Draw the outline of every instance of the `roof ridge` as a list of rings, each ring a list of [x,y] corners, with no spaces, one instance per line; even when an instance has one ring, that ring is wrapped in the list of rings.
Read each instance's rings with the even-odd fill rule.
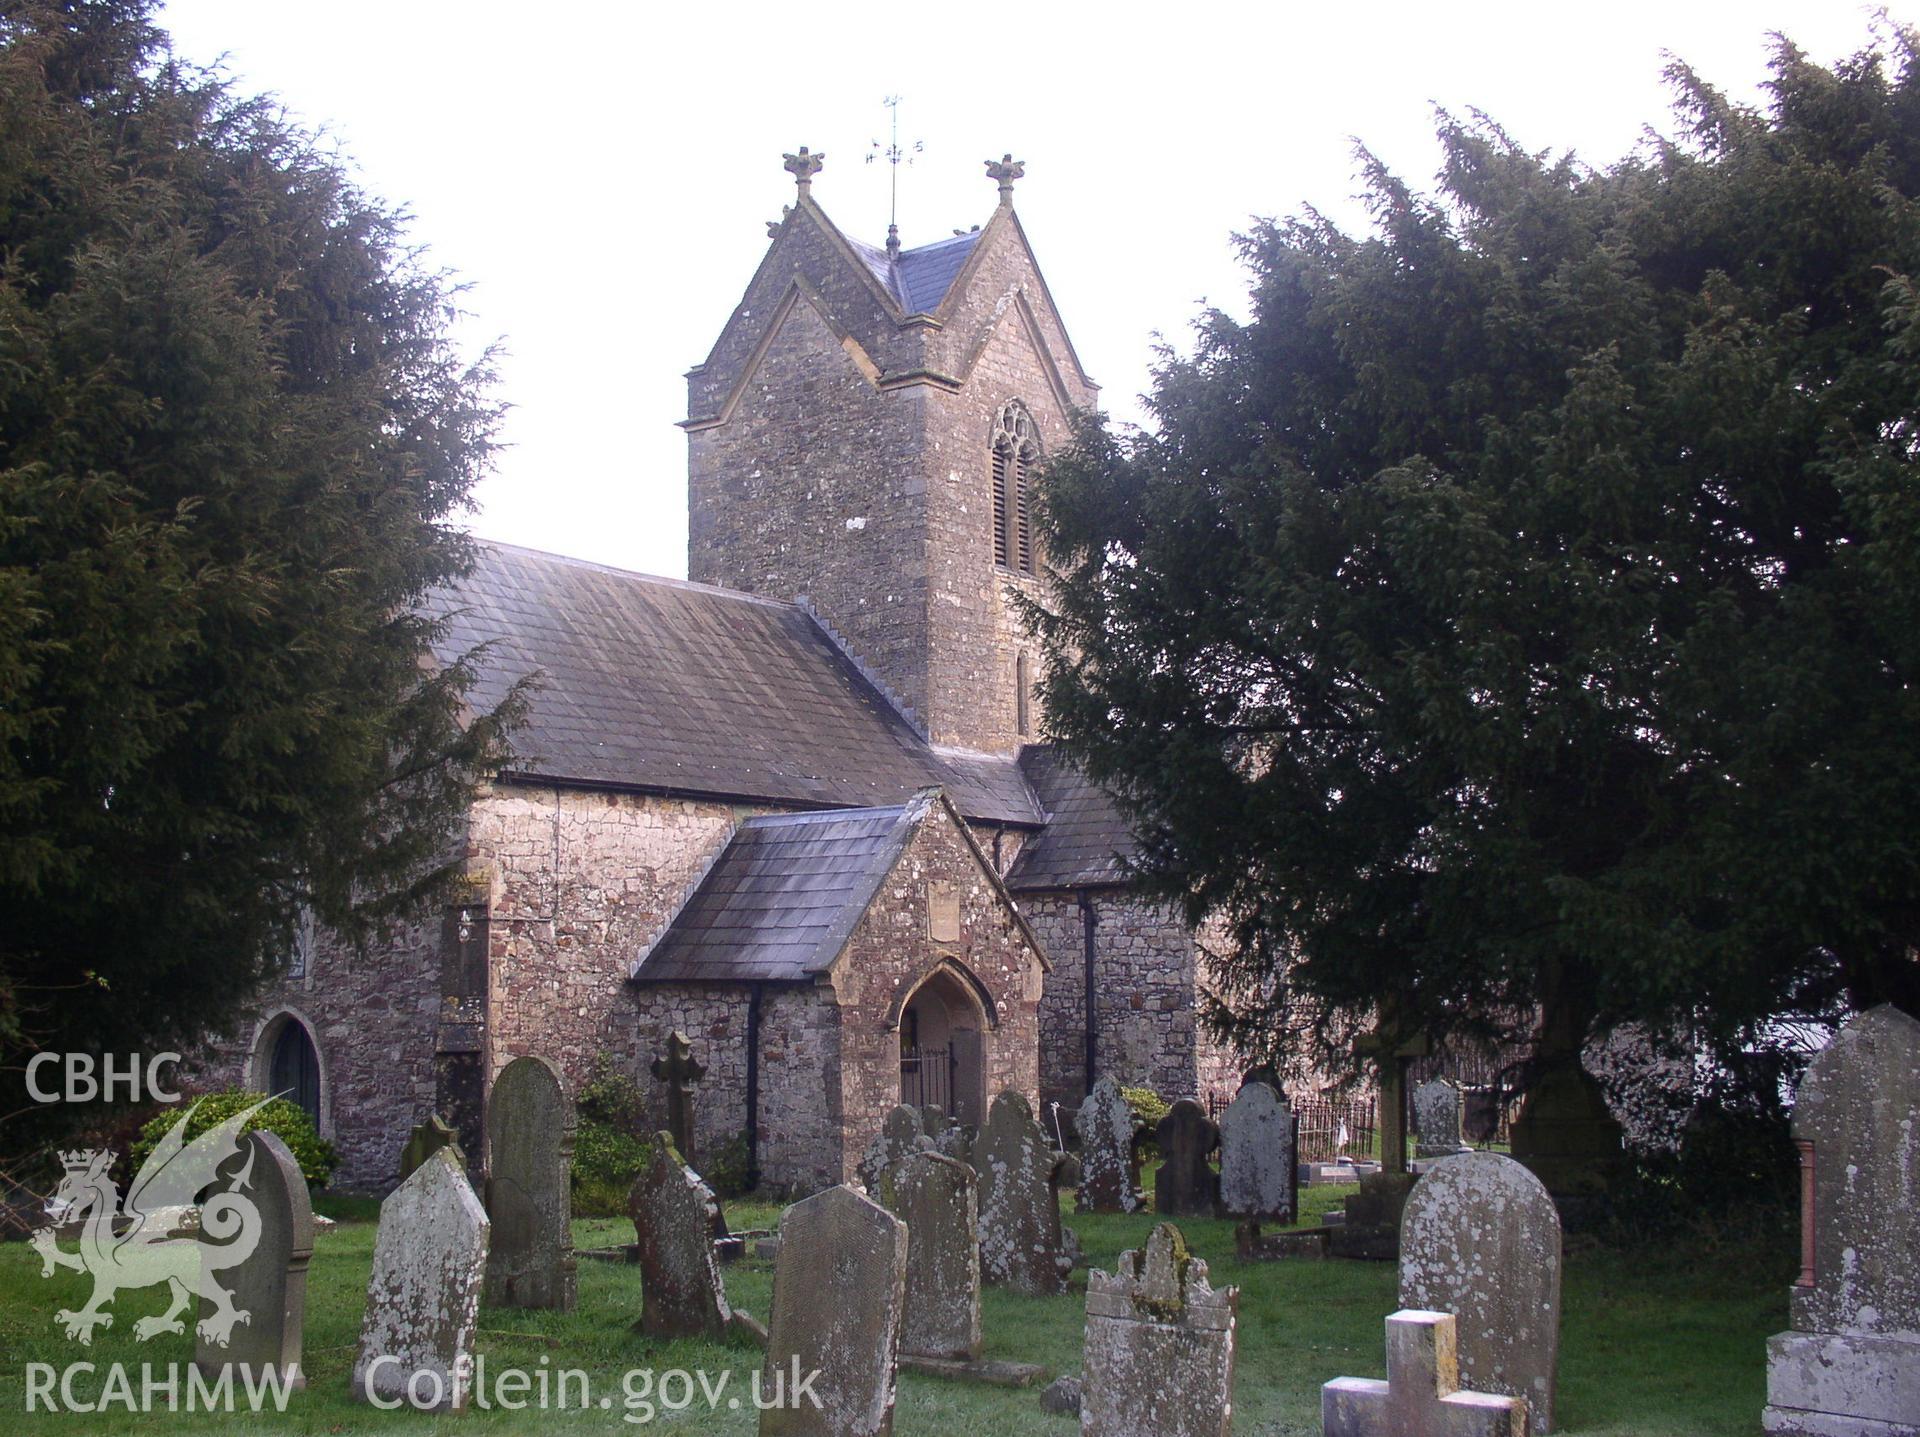
[[[897,804],[851,807],[837,807],[796,812],[753,815],[742,821],[740,827],[764,828],[790,826],[886,816],[897,817],[904,814],[909,806],[906,802]]]
[[[799,607],[793,600],[781,600],[737,589],[640,571],[560,553],[478,536],[468,536],[476,546],[552,560],[570,567],[600,572],[641,582],[781,609],[793,609]]]

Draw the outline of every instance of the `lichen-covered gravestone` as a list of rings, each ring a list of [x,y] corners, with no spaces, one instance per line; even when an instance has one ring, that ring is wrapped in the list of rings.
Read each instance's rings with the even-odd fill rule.
[[[1297,1187],[1295,1165],[1295,1117],[1278,1091],[1264,1080],[1248,1079],[1224,1113],[1220,1123],[1220,1205],[1224,1213],[1257,1221],[1291,1223],[1297,1214]]]
[[[1527,1437],[1527,1416],[1524,1398],[1461,1389],[1455,1342],[1456,1321],[1451,1313],[1405,1309],[1387,1317],[1386,1380],[1340,1377],[1322,1387],[1322,1437]]]
[[[1802,1271],[1791,1298],[1792,1329],[1769,1339],[1767,1431],[1797,1437],[1828,1437],[1833,1434],[1909,1437],[1920,1432],[1920,1023],[1887,1004],[1852,1019],[1810,1066],[1797,1089],[1792,1127],[1802,1158]]]
[[[452,1155],[444,1149],[432,1155],[381,1204],[362,1330],[352,1377],[352,1395],[358,1400],[399,1399],[424,1409],[456,1410],[465,1407],[471,1378],[472,1349],[491,1230],[487,1215]]]
[[[1144,1250],[1123,1252],[1112,1275],[1097,1269],[1089,1274],[1083,1358],[1082,1437],[1223,1437],[1230,1432],[1238,1290],[1211,1288],[1205,1262],[1191,1256],[1176,1226],[1164,1222],[1155,1227]]]
[[[1156,1133],[1162,1162],[1155,1179],[1155,1209],[1161,1216],[1213,1217],[1218,1209],[1219,1179],[1208,1160],[1219,1144],[1219,1129],[1193,1099],[1181,1099],[1158,1123]]]
[[[255,1383],[270,1368],[284,1387],[304,1388],[306,1382],[301,1360],[307,1271],[314,1245],[314,1224],[306,1180],[295,1158],[280,1137],[270,1132],[253,1132],[242,1139],[249,1176],[245,1192],[259,1213],[259,1238],[249,1258],[223,1272],[235,1308],[248,1314],[246,1322],[233,1325],[226,1347],[213,1346],[202,1333],[196,1340],[196,1366],[210,1375],[230,1367],[239,1379],[250,1373]],[[203,1317],[213,1306],[202,1300]]]
[[[901,1352],[907,1355],[972,1360],[981,1356],[982,1342],[976,1176],[971,1167],[929,1150],[902,1157],[881,1176],[876,1194],[882,1204],[907,1224],[909,1242]]]
[[[1128,1213],[1140,1210],[1144,1202],[1138,1186],[1138,1163],[1135,1147],[1141,1124],[1117,1082],[1110,1075],[1100,1077],[1074,1117],[1074,1128],[1079,1138],[1081,1173],[1076,1206],[1081,1212]]]
[[[1553,1427],[1561,1297],[1562,1235],[1557,1209],[1543,1185],[1527,1168],[1502,1154],[1468,1153],[1441,1160],[1414,1185],[1404,1211],[1400,1235],[1399,1300],[1401,1308],[1454,1313],[1460,1382],[1474,1391],[1525,1398],[1532,1434],[1542,1437]]]
[[[925,1129],[922,1109],[898,1103],[889,1111],[879,1131],[870,1142],[856,1168],[856,1175],[861,1186],[870,1194],[874,1194],[884,1173],[896,1163],[912,1153],[933,1147]]]
[[[445,1149],[450,1150],[464,1173],[468,1171],[467,1156],[459,1145],[457,1132],[436,1112],[412,1129],[400,1157],[399,1180],[403,1182],[433,1153]]]
[[[878,1437],[892,1431],[909,1240],[906,1224],[849,1186],[838,1186],[787,1208],[780,1221],[782,1244],[776,1263],[768,1346],[759,1400],[774,1402],[777,1390],[787,1400],[761,1410],[759,1430],[763,1437]],[[804,1392],[793,1391],[794,1375],[818,1374]]]
[[[576,1115],[558,1070],[544,1059],[530,1056],[510,1060],[495,1081],[487,1103],[488,1157],[487,1206],[493,1229],[484,1300],[490,1306],[573,1310],[577,1299],[576,1263],[571,1234],[571,1163]]]
[[[1023,1095],[1009,1091],[997,1095],[976,1146],[974,1165],[979,1177],[979,1222],[982,1272],[985,1282],[1038,1296],[1052,1295],[1062,1290],[1060,1221],[1052,1179],[1057,1159]]]
[[[667,1132],[655,1133],[651,1160],[630,1189],[629,1212],[634,1222],[642,1281],[642,1314],[638,1328],[649,1336],[721,1338],[733,1319],[710,1240],[719,1208],[713,1192],[683,1161]]]
[[[1415,1088],[1411,1098],[1416,1143],[1415,1156],[1421,1159],[1450,1156],[1461,1151],[1461,1094],[1456,1085],[1444,1079],[1436,1078]]]

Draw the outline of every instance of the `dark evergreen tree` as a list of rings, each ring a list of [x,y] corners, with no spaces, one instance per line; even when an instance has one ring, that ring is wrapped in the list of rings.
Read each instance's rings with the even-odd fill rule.
[[[463,566],[464,542],[451,525],[488,461],[500,407],[489,395],[489,365],[463,362],[449,336],[457,290],[408,246],[401,216],[357,191],[338,161],[276,109],[172,58],[147,0],[28,0],[0,5],[0,1036],[6,1055],[5,1112],[18,1112],[21,1058],[33,1049],[123,1052],[178,1048],[232,1013],[289,950],[299,909],[358,933],[419,901],[443,875],[446,826],[499,755],[520,700],[476,717],[461,709],[471,665],[425,663],[433,627],[416,601]]]
[[[1206,314],[1191,357],[1162,356],[1147,434],[1116,435],[1090,423],[1047,477],[1046,537],[1059,580],[1056,616],[1037,614],[1051,660],[1045,695],[1050,734],[1125,802],[1143,837],[1142,880],[1226,929],[1227,1022],[1256,1046],[1339,1046],[1341,1019],[1386,1005],[1434,1033],[1524,1026],[1540,1012],[1560,1053],[1598,1024],[1700,1022],[1721,1037],[1782,1011],[1888,1000],[1920,1012],[1920,345],[1920,41],[1888,26],[1874,48],[1830,70],[1778,41],[1765,108],[1737,106],[1681,65],[1671,69],[1680,132],[1605,170],[1524,150],[1487,119],[1442,119],[1439,193],[1423,197],[1364,154],[1374,231],[1357,238],[1317,215],[1259,225],[1240,241],[1254,281],[1250,321]]]

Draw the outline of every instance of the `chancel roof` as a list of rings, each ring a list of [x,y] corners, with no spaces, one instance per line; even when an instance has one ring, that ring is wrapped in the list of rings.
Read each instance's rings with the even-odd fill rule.
[[[436,649],[445,662],[482,643],[490,645],[469,702],[488,710],[525,674],[540,676],[528,721],[511,739],[516,755],[502,775],[800,806],[869,808],[902,802],[923,789],[939,786],[962,816],[978,821],[1036,826],[1045,816],[1013,757],[936,751],[799,605],[621,570],[498,543],[477,543],[474,570],[435,595],[431,607],[451,616]]]
[[[815,979],[830,967],[901,855],[914,830],[936,800],[930,792],[905,805],[756,817],[743,822],[661,938],[639,961],[632,976],[639,982],[794,982]]]

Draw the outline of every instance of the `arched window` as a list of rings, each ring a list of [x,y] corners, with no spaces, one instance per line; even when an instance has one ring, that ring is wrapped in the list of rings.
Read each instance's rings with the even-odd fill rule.
[[[991,443],[991,477],[995,564],[1022,572],[1034,573],[1029,500],[1030,470],[1040,454],[1038,430],[1027,407],[1018,399],[1007,401],[997,416]]]

